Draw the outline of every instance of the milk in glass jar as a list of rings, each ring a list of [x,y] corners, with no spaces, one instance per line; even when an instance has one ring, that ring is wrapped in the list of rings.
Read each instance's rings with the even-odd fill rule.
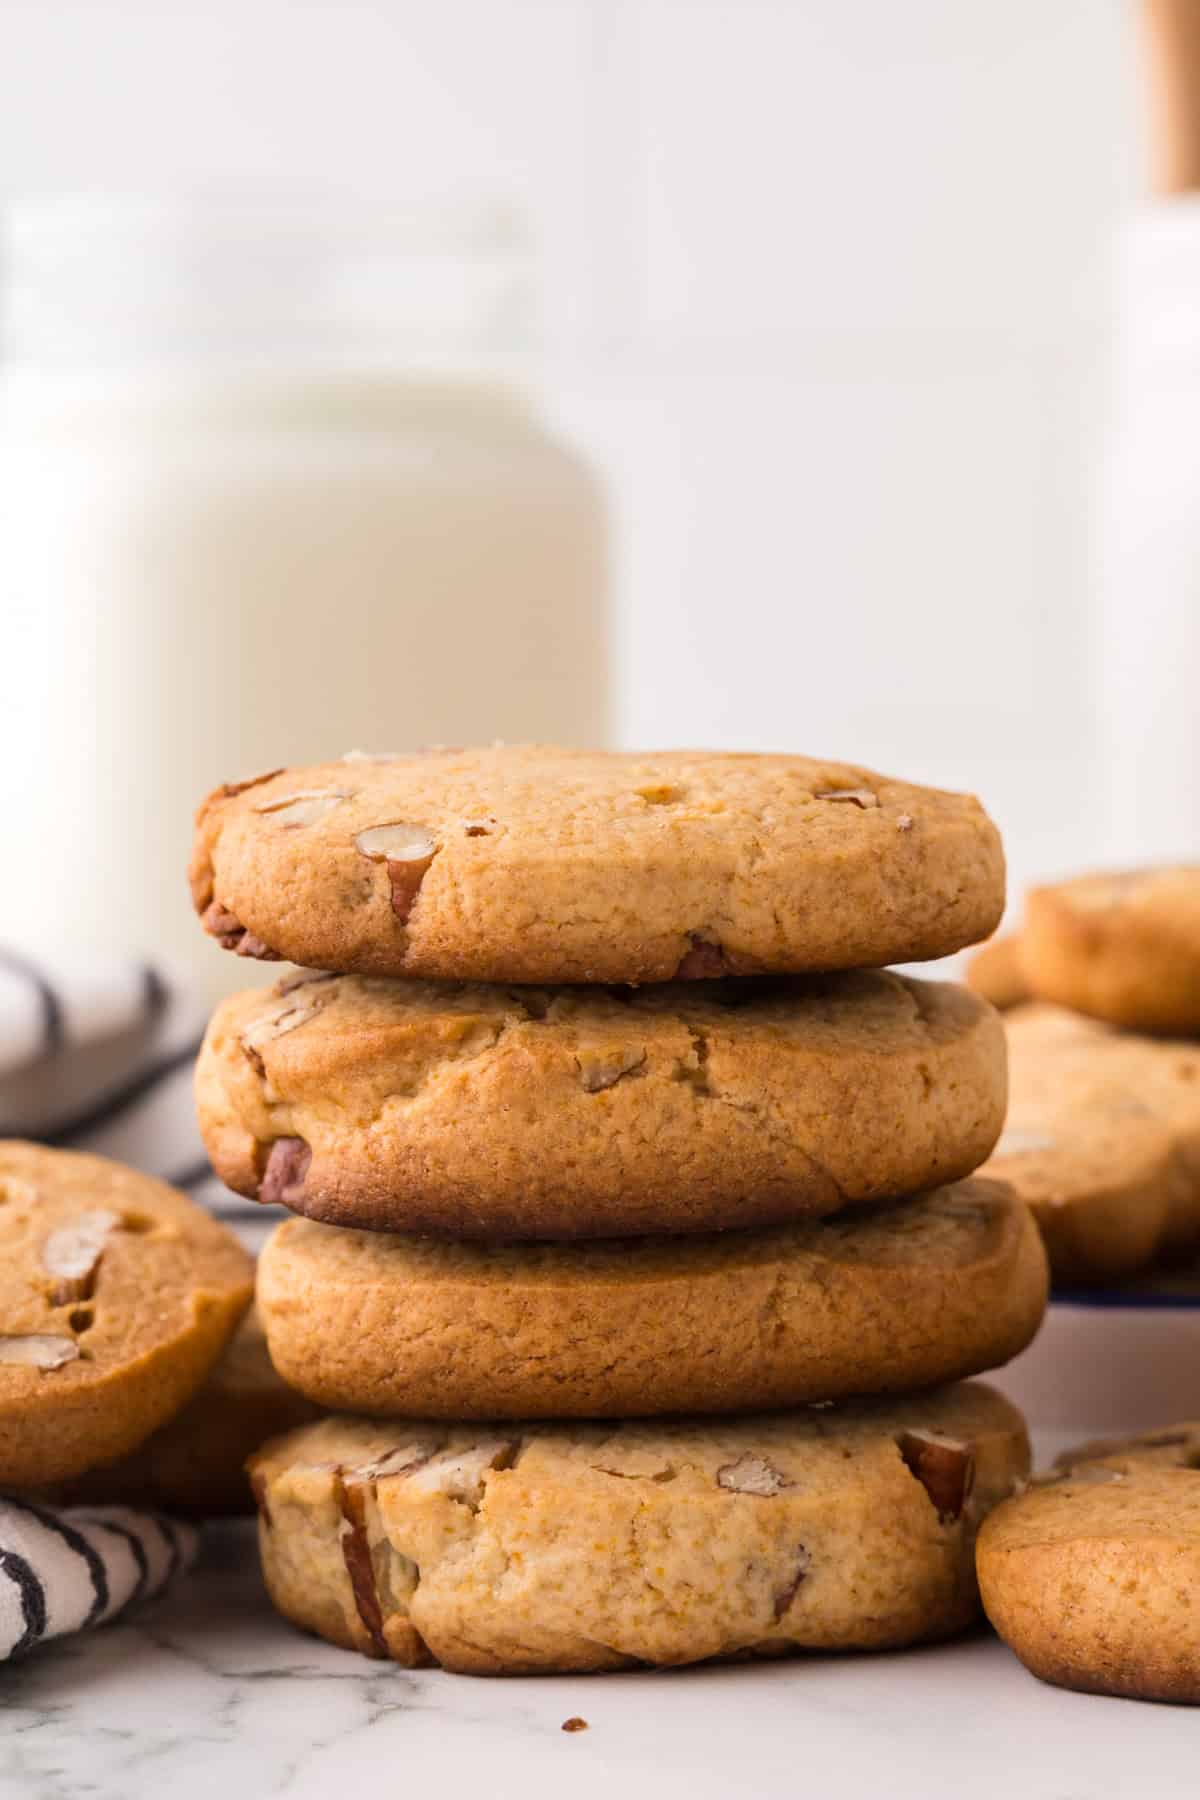
[[[0,712],[6,844],[0,939],[27,949],[125,950],[189,967],[209,993],[244,982],[254,969],[214,951],[190,913],[184,878],[194,807],[213,785],[289,763],[429,744],[536,740],[603,744],[608,731],[604,506],[587,463],[545,424],[516,368],[528,368],[528,265],[517,234],[501,216],[473,211],[406,215],[348,206],[233,207],[210,203],[107,207],[92,203],[35,208],[11,220],[4,271],[4,355],[0,393],[0,563],[4,704]]]

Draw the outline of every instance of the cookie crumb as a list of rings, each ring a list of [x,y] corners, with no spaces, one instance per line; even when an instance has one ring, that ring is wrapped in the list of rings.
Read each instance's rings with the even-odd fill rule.
[[[897,819],[896,823],[898,831],[905,832],[911,830],[913,823],[912,817],[906,813],[901,813]]]
[[[572,1733],[589,1729],[588,1721],[579,1716],[573,1716],[562,1722],[561,1731]]]

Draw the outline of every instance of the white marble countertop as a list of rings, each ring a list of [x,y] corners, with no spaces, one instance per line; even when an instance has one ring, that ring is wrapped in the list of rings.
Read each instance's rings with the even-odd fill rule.
[[[240,1800],[244,1796],[316,1800],[471,1796],[473,1800],[611,1800],[646,1794],[656,1799],[800,1795],[816,1800],[1175,1800],[1200,1788],[1200,1720],[1192,1710],[1081,1697],[1035,1683],[996,1640],[980,1635],[957,1644],[887,1656],[802,1658],[778,1663],[580,1678],[478,1680],[375,1663],[301,1635],[274,1616],[260,1586],[250,1527],[211,1528],[199,1570],[131,1623],[68,1639],[0,1672],[0,1795],[3,1800]],[[577,1714],[590,1729],[566,1735],[561,1723]]]

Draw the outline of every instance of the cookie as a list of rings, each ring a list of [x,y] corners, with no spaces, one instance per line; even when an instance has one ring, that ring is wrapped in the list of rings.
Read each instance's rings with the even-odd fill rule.
[[[492,981],[637,983],[754,972],[829,970],[935,958],[986,936],[999,921],[1005,889],[999,834],[974,798],[911,785],[855,767],[792,756],[694,752],[618,754],[527,745],[379,756],[353,754],[339,762],[282,771],[216,790],[199,810],[190,877],[195,906],[209,932],[228,950],[341,972]]]
[[[246,1458],[267,1440],[316,1418],[316,1407],[283,1381],[272,1366],[257,1308],[250,1308],[204,1385],[186,1406],[127,1457],[55,1488],[47,1497],[64,1504],[111,1503],[147,1506],[173,1515],[199,1518],[244,1515],[255,1509],[245,1469]]]
[[[249,1256],[223,1226],[169,1186],[104,1159],[11,1141],[0,1146],[0,1486],[28,1487],[72,1477],[128,1453],[179,1410],[202,1384],[223,1350],[251,1298],[253,1271]]]
[[[1124,1027],[1145,1032],[1200,1036],[1200,865],[1085,876],[1031,891],[1027,899],[1027,915],[1019,949],[1022,971],[1034,995]]]
[[[274,989],[235,995],[214,1014],[197,1067],[198,1117],[214,1167],[229,1187],[330,1223],[366,1228],[528,1238],[658,1234],[764,1224],[928,1187],[966,1175],[986,1157],[1001,1129],[1005,1099],[1003,1029],[992,1009],[960,988],[870,971],[835,976],[667,985],[639,990],[517,989],[292,974]]]
[[[1009,1112],[1004,1132],[985,1168],[987,1174],[1010,1183],[1034,1212],[1046,1243],[1054,1278],[1063,1283],[1128,1277],[1158,1258],[1181,1255],[1200,1244],[1200,1046],[1120,1032],[1049,1005],[1018,1008],[1005,1017],[1009,1054]]]
[[[1047,1270],[1036,1227],[1022,1203],[995,1183],[967,1182],[894,1205],[763,1231],[566,1245],[485,1244],[357,1232],[292,1219],[278,1227],[259,1259],[258,1292],[274,1362],[286,1380],[329,1409],[449,1419],[603,1417],[763,1409],[934,1385],[998,1366],[1026,1346],[1042,1320]]]
[[[978,1542],[978,1574],[985,1610],[997,1631],[1028,1669],[1044,1681],[1085,1692],[1159,1701],[1200,1703],[1200,1611],[1193,1602],[1200,1589],[1200,1424],[1184,1424],[1131,1438],[1086,1444],[1059,1459],[1060,1472],[1000,1507],[985,1523]]]
[[[589,1671],[797,1651],[894,1648],[962,1630],[978,1614],[972,1545],[979,1520],[1025,1476],[1029,1453],[1021,1415],[992,1390],[973,1383],[896,1400],[713,1421],[471,1427],[333,1417],[270,1443],[251,1459],[265,1577],[273,1602],[286,1617],[336,1643],[413,1667],[432,1660],[458,1672],[483,1674]]]
[[[1101,1463],[1125,1473],[1132,1472],[1135,1468],[1200,1470],[1200,1422],[1185,1422],[1154,1428],[1141,1433],[1087,1441],[1062,1452],[1055,1460],[1055,1471],[1062,1476],[1072,1475],[1086,1465]]]
[[[1020,964],[1020,942],[1015,933],[990,939],[973,952],[967,962],[965,976],[967,987],[1001,1011],[1005,1011],[1031,999],[1032,995]]]

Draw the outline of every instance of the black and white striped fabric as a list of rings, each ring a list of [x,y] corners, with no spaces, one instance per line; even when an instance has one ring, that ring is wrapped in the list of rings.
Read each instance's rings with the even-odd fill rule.
[[[44,1641],[87,1627],[109,1623],[128,1606],[161,1592],[175,1575],[192,1566],[199,1538],[194,1528],[180,1521],[119,1506],[55,1509],[13,1499],[0,1499],[0,1661],[23,1655]]]
[[[205,1025],[204,1011],[185,987],[159,971],[133,962],[105,965],[94,960],[35,959],[0,945],[0,1137],[21,1137],[111,1157],[182,1187],[233,1227],[252,1250],[258,1248],[274,1220],[268,1212],[229,1193],[212,1175],[196,1125],[191,1076]]]

